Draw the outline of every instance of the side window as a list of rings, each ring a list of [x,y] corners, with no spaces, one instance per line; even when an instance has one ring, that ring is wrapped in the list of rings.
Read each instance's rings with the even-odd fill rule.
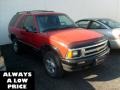
[[[10,21],[9,26],[9,27],[14,26],[17,20],[21,15],[19,14],[15,14],[17,15],[14,15]]]
[[[81,21],[77,22],[77,25],[81,28],[87,28],[90,22],[91,21],[84,20],[86,21]]]
[[[24,26],[25,19],[23,17],[22,20],[18,23],[17,27],[19,28],[23,28]]]
[[[61,16],[63,15],[59,16],[59,20],[61,25],[72,25],[73,24],[68,17],[67,19],[66,16]]]
[[[104,25],[103,27],[103,25],[96,22],[92,22],[90,26],[89,25],[89,29],[106,29]]]
[[[23,28],[31,32],[35,32],[36,31],[34,23],[34,20],[33,16],[26,16],[25,18],[21,20],[18,26],[19,28]]]
[[[24,25],[27,26],[33,26],[34,24],[33,16],[28,16],[25,18],[25,22]]]

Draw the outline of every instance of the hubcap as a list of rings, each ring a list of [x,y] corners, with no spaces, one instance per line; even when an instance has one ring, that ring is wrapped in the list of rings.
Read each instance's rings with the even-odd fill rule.
[[[17,42],[14,42],[14,43],[13,47],[15,52],[19,51],[18,50],[18,46]]]
[[[45,66],[48,72],[50,73],[54,73],[55,71],[55,67],[56,69],[55,63],[54,63],[52,58],[48,58],[46,61]]]

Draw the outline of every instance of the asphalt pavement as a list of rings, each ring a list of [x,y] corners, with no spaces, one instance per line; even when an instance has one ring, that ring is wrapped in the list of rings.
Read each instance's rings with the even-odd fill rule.
[[[30,49],[25,51],[20,55],[17,55],[13,52],[12,47],[11,45],[6,45],[2,46],[2,52],[4,56],[6,65],[8,71],[34,71],[35,73],[35,90],[120,90],[120,50],[111,50],[111,52],[107,59],[106,60],[104,64],[97,67],[92,68],[79,71],[76,72],[66,73],[64,77],[59,79],[54,79],[50,77],[46,74],[43,66],[41,61],[41,57],[38,55],[37,55],[38,53],[31,50]]]

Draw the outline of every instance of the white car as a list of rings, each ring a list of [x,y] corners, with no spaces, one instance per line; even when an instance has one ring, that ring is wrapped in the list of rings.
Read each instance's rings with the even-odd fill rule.
[[[110,48],[115,49],[116,49],[120,48],[120,23],[114,20],[108,19],[103,19],[94,18],[90,19],[83,19],[76,22],[77,25],[81,28],[85,28],[86,29],[95,31],[100,33],[104,35],[105,37],[106,35],[106,37],[109,41]]]

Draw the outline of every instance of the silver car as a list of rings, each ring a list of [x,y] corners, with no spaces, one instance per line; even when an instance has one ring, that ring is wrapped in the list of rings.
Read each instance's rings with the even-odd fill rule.
[[[109,40],[109,44],[112,49],[116,49],[120,48],[120,23],[114,20],[108,19],[99,19],[95,18],[93,19],[83,19],[76,22],[77,25],[81,28],[85,28],[86,29],[95,31],[100,33],[104,35]]]

